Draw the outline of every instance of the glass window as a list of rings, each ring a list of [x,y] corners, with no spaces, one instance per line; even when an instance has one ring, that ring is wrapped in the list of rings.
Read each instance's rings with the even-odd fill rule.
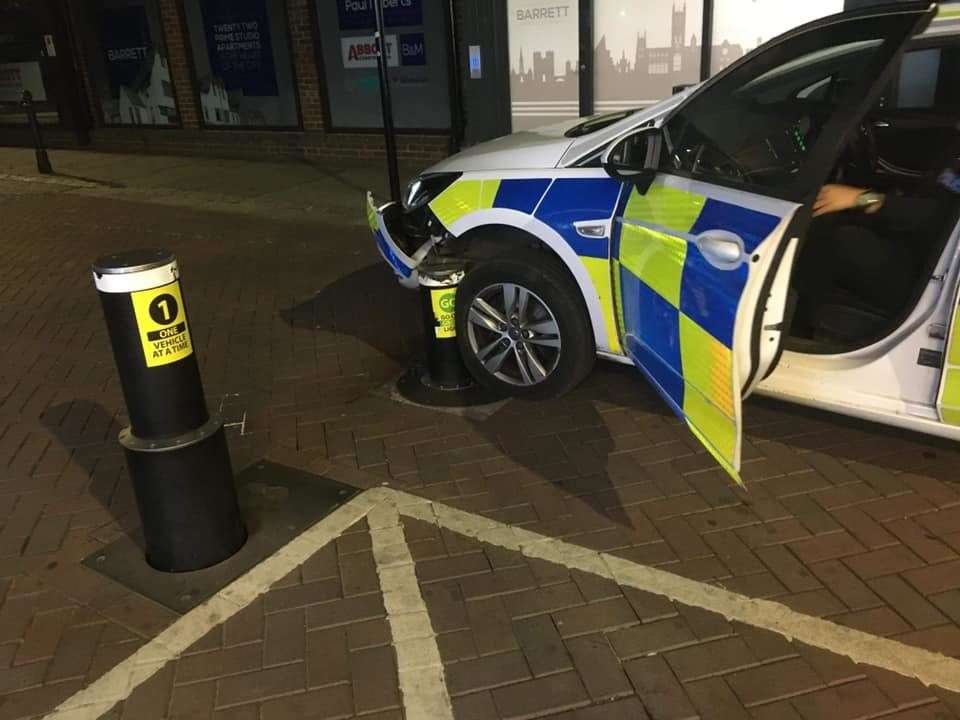
[[[716,73],[764,43],[793,28],[818,18],[844,11],[844,0],[804,0],[800,2],[786,2],[782,0],[715,0],[713,23],[713,47],[711,57],[711,75]]]
[[[56,89],[58,85],[57,60],[48,51],[54,47],[54,27],[47,3],[31,2],[4,3],[0,0],[0,124],[26,125],[26,116],[19,104],[25,91],[31,91],[39,121],[44,125],[57,124],[60,120],[57,105]]]
[[[442,0],[383,0],[386,42],[394,124],[397,128],[416,129],[446,129],[450,127],[449,86],[446,20],[447,3]],[[338,128],[382,128],[382,120],[376,55],[374,6],[372,0],[315,0],[331,124]]]
[[[932,48],[915,51],[905,54],[901,68],[897,97],[897,107],[903,109],[923,109],[943,111],[955,111],[960,109],[960,45],[942,48]]]
[[[507,8],[512,128],[516,131],[555,123],[580,116],[579,93],[579,0],[560,3],[545,3],[540,0],[508,0]]]
[[[595,110],[599,113],[646,107],[672,95],[674,87],[696,83],[700,80],[703,0],[647,0],[641,4],[633,0],[602,0],[594,3],[594,68]]]
[[[663,168],[752,187],[785,189],[802,169],[811,149],[838,107],[856,106],[859,99],[853,92],[882,50],[887,34],[897,29],[889,19],[879,18],[834,24],[778,44],[697,95],[667,123],[667,154]]]
[[[179,122],[158,7],[155,0],[93,0],[89,3],[90,43],[88,47],[88,71],[98,99],[102,123],[106,124],[159,125],[175,125]]]
[[[209,125],[296,127],[299,123],[296,92],[284,0],[185,0],[184,5],[203,119]]]

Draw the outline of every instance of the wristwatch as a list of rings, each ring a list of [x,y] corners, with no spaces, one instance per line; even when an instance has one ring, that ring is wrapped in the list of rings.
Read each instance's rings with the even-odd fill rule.
[[[883,203],[885,199],[885,195],[874,191],[867,191],[858,196],[853,207],[863,210],[868,210],[873,207]]]

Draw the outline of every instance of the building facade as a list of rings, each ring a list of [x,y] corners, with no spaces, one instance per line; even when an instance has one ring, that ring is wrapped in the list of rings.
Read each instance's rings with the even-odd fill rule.
[[[384,149],[375,45],[373,0],[0,0],[0,145],[30,144],[30,135],[18,99],[30,89],[49,144],[134,152],[301,158],[308,159],[381,157]],[[812,0],[786,8],[782,0],[439,0],[382,0],[384,9],[388,63],[400,159],[427,162],[445,156],[462,145],[574,117],[646,106],[729,65],[764,41],[800,23],[843,9],[844,0]]]

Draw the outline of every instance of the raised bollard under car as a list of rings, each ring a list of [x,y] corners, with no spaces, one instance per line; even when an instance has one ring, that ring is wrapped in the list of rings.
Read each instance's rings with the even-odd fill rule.
[[[222,419],[208,413],[179,279],[178,264],[173,254],[163,249],[140,249],[99,257],[93,265],[94,281],[99,294],[131,425],[119,433],[142,522],[147,562],[157,570],[172,572],[197,570],[219,563],[241,549],[247,537],[239,507]]]

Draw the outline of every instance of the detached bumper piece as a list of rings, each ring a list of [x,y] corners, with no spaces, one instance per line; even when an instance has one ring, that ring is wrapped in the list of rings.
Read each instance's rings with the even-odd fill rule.
[[[377,207],[371,192],[367,192],[367,214],[368,222],[378,249],[381,255],[394,271],[402,285],[409,288],[415,288],[419,285],[417,268],[431,243],[420,243],[418,247],[414,247],[417,243],[404,235],[402,228],[402,207],[393,202]]]

